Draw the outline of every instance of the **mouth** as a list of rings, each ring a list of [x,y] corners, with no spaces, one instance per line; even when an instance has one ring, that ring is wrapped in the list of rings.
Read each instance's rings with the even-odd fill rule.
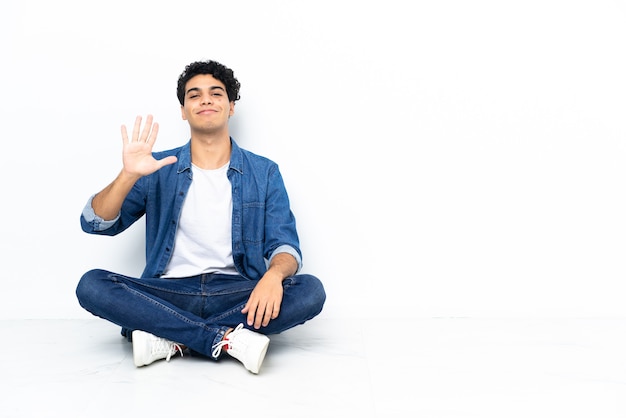
[[[204,109],[200,111],[196,114],[203,115],[212,114],[217,112],[216,110],[212,109]]]

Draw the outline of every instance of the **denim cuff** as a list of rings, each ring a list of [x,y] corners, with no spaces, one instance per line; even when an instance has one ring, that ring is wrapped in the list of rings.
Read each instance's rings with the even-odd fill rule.
[[[296,273],[298,273],[302,268],[302,261],[300,256],[298,252],[292,247],[288,245],[282,245],[277,248],[274,251],[271,255],[269,260],[268,261],[268,265],[277,254],[282,253],[287,253],[291,255],[296,259],[298,266]]]
[[[98,231],[102,231],[107,229],[114,225],[119,218],[120,214],[116,215],[118,216],[112,220],[105,220],[98,216],[93,209],[92,204],[93,199],[95,196],[95,194],[91,196],[83,209],[82,214],[84,218],[87,222],[93,226],[94,230]]]

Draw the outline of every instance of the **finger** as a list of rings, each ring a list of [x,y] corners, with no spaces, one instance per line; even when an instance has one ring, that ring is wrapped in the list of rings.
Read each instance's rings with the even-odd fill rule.
[[[263,317],[263,321],[262,324],[264,327],[267,326],[272,318],[272,309],[268,308],[266,308],[265,313]]]
[[[257,312],[256,316],[255,314],[254,327],[255,329],[259,329],[260,328],[264,321],[264,311],[263,311],[259,309]]]
[[[167,165],[169,165],[174,163],[177,161],[177,157],[175,156],[169,156],[157,161],[159,162],[159,169]],[[246,313],[243,311],[242,309],[242,313]]]
[[[132,137],[132,141],[137,141],[139,137],[139,135],[141,124],[142,119],[141,116],[137,116],[134,125]]]
[[[267,306],[265,305],[259,305],[256,312],[254,320],[254,327],[255,329],[259,329],[262,325],[265,326],[267,321],[269,323]]]
[[[247,317],[247,324],[250,326],[254,326],[255,328],[259,328],[258,327],[255,322],[256,321],[255,316],[256,311],[249,310]]]
[[[278,316],[280,310],[278,306],[274,305],[273,304],[272,308],[268,308],[266,311],[265,319],[263,323],[264,326],[267,326],[272,319],[276,319]]]
[[[125,125],[122,125],[121,128],[122,139],[124,144],[128,142],[128,138],[127,129]]]
[[[279,315],[280,311],[280,307],[278,306],[274,306],[274,307],[271,314],[271,319],[276,319]]]
[[[147,142],[151,132],[152,128],[152,123],[153,119],[152,115],[148,115],[143,129],[140,138],[139,137],[140,142]]]
[[[159,127],[158,123],[154,123],[151,131],[147,141],[150,144],[154,144],[155,141],[157,136]]]
[[[271,319],[272,319],[273,309],[270,305],[266,305],[262,312],[260,312],[257,316],[258,321],[256,322],[259,322],[259,327],[256,328],[259,328],[261,324],[264,327],[268,325]]]
[[[251,304],[253,303],[248,302],[242,312],[247,313],[246,320],[248,325],[251,326],[254,324],[255,316],[257,308],[256,304]]]

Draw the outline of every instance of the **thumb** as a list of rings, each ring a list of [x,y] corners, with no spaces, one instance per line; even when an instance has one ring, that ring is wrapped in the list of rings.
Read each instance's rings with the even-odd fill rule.
[[[160,168],[161,168],[167,165],[170,165],[178,161],[176,156],[169,156],[159,160],[158,159],[159,167]]]

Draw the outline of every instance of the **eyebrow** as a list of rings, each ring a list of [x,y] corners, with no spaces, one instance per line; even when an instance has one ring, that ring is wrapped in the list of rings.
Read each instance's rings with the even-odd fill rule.
[[[200,92],[202,88],[198,87],[193,87],[186,91],[186,95],[190,93],[191,92]],[[209,91],[218,90],[218,89],[224,91],[226,90],[220,86],[211,86],[210,88],[209,86]]]

